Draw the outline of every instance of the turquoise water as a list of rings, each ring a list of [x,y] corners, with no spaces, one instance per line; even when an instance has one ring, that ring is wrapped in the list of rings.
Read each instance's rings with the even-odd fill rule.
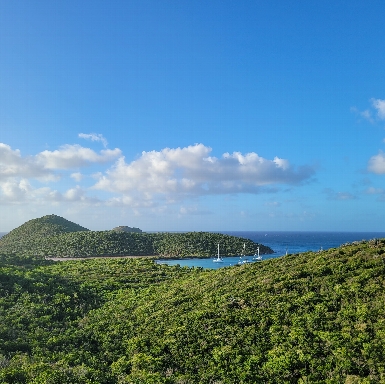
[[[385,232],[270,232],[225,231],[220,233],[222,233],[246,238],[270,247],[275,253],[271,255],[263,255],[264,260],[283,256],[287,253],[293,254],[314,251],[325,250],[338,247],[346,243],[377,238],[385,238]],[[212,259],[201,259],[159,260],[156,262],[172,265],[178,264],[182,266],[193,267],[198,267],[214,269],[237,265],[241,257],[223,257],[224,263],[217,263],[213,262],[214,254]],[[245,258],[252,262],[252,257]]]

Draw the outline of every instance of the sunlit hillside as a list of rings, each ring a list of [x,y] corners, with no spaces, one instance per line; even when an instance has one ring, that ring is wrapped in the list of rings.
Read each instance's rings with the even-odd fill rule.
[[[385,240],[372,240],[321,252],[291,255],[258,263],[214,270],[192,269],[158,265],[147,259],[98,259],[55,263],[42,260],[3,258],[0,273],[1,288],[0,378],[3,383],[250,383],[385,383]]]

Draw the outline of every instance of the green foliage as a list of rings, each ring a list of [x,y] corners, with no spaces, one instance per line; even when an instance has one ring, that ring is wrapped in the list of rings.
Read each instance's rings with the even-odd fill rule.
[[[322,252],[293,255],[258,263],[213,270],[160,265],[147,258],[123,259],[96,259],[60,262],[29,259],[23,266],[21,257],[14,264],[11,257],[3,257],[0,267],[0,383],[229,383],[385,383],[385,377],[385,240],[372,240]]]
[[[39,242],[43,241],[52,236],[64,233],[82,231],[90,231],[87,229],[77,224],[55,215],[48,215],[40,218],[31,220],[16,228],[4,236],[0,240],[0,252],[5,253],[22,253],[27,252],[34,248]]]
[[[107,231],[90,231],[55,215],[51,215],[38,219],[32,220],[15,229],[0,240],[0,252],[7,254],[15,253],[31,257],[79,257],[102,256],[157,256],[165,258],[198,257],[210,257],[217,253],[217,244],[220,243],[222,256],[235,256],[241,253],[245,243],[247,254],[254,254],[259,245],[261,254],[274,253],[270,248],[246,239],[222,234],[203,232],[177,233],[144,233],[132,231],[130,232],[117,230]]]
[[[120,226],[113,228],[112,231],[121,232],[129,232],[142,233],[142,230],[136,227]]]
[[[186,233],[165,233],[149,234],[152,238],[154,250],[156,254],[162,257],[180,258],[187,257],[211,257],[217,253],[217,245],[220,244],[220,252],[222,256],[236,256],[241,254],[245,244],[245,254],[254,254],[259,246],[261,254],[269,254],[274,252],[270,248],[261,244],[257,244],[248,239],[216,233],[204,232],[190,232]]]

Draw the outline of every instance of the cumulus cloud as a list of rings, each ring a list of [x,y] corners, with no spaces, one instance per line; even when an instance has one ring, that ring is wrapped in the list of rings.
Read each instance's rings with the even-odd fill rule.
[[[22,157],[19,150],[13,150],[10,146],[0,142],[0,180],[3,180],[14,177],[30,178],[51,179],[51,180],[55,178],[54,174],[49,171],[42,166],[33,156],[27,157]]]
[[[371,172],[378,174],[385,174],[385,154],[381,151],[376,155],[371,157],[368,163],[368,170]]]
[[[376,112],[377,116],[380,120],[384,120],[385,118],[385,100],[372,98],[371,101],[372,105]]]
[[[76,173],[73,173],[69,176],[73,179],[78,182],[79,182],[83,179],[83,175],[79,172],[74,172]]]
[[[372,98],[370,99],[371,107],[362,111],[355,107],[352,107],[350,110],[371,123],[375,123],[376,121],[380,121],[385,120],[385,99],[380,99]]]
[[[32,204],[45,205],[48,203],[54,204],[70,202],[73,203],[82,203],[92,205],[90,204],[100,203],[99,199],[88,197],[85,190],[79,186],[76,186],[67,190],[63,193],[49,187],[35,188],[32,187],[28,180],[24,179],[20,180],[14,178],[6,181],[0,182],[0,204],[20,204],[25,203]]]
[[[121,150],[117,148],[113,150],[105,149],[107,150],[101,150],[99,154],[89,148],[86,148],[76,144],[74,145],[62,145],[59,150],[51,151],[46,150],[36,155],[37,162],[47,169],[68,169],[86,166],[91,163],[106,163],[116,159],[117,157],[121,156]]]
[[[104,147],[107,147],[108,143],[106,139],[104,138],[102,134],[90,133],[91,134],[79,133],[78,136],[80,138],[93,141],[98,141],[102,143]]]
[[[154,211],[172,203],[179,203],[184,200],[209,195],[215,195],[270,192],[278,190],[281,185],[299,185],[310,180],[314,174],[314,170],[311,166],[294,167],[288,160],[277,157],[270,159],[263,158],[254,152],[244,154],[240,152],[225,153],[219,157],[213,156],[211,148],[201,144],[197,144],[182,148],[166,148],[159,151],[142,152],[141,156],[133,161],[127,163],[120,149],[104,149],[99,152],[77,145],[64,145],[53,151],[46,150],[34,155],[22,156],[19,150],[13,150],[10,146],[0,143],[0,203],[31,203],[42,204],[47,203],[58,204],[62,203],[103,204],[110,206],[128,206],[135,210],[143,207]],[[91,177],[95,180],[91,189],[98,190],[97,195],[104,197],[104,201],[88,197],[91,188],[84,188],[81,184],[85,177],[80,168],[94,164],[101,165],[114,161],[114,165],[106,171],[102,169],[94,170]],[[203,214],[199,207],[191,208],[184,204],[176,213],[180,215]],[[41,181],[58,181],[57,189],[39,185]]]
[[[22,157],[19,150],[14,150],[8,145],[0,142],[0,180],[11,177],[34,178],[38,179],[55,180],[58,176],[54,174],[53,170],[64,169],[68,169],[82,167],[94,163],[100,164],[110,162],[122,155],[120,149],[108,150],[102,150],[99,154],[88,148],[85,148],[78,145],[65,145],[54,151],[44,151],[32,156]]]
[[[301,184],[313,176],[315,170],[308,166],[297,168],[291,166],[287,160],[276,157],[272,160],[264,159],[254,152],[245,154],[238,152],[226,153],[220,158],[210,156],[212,149],[202,144],[197,144],[182,148],[166,148],[160,151],[142,152],[141,157],[127,164],[123,156],[118,160],[113,167],[100,177],[94,188],[121,194],[130,201],[135,200],[148,201],[160,196],[168,200],[176,200],[181,198],[214,194],[250,193],[259,193],[272,184]]]
[[[29,193],[32,189],[27,179],[18,180],[13,178],[0,183],[0,190],[4,198],[9,202],[17,201],[21,201],[25,200]]]
[[[91,199],[87,198],[84,191],[79,187],[71,188],[70,185],[67,192],[62,193],[46,187],[40,188],[33,186],[32,181],[45,182],[56,182],[63,178],[64,174],[59,174],[58,170],[77,168],[90,165],[91,163],[102,164],[116,160],[121,154],[120,149],[108,150],[103,150],[97,153],[90,149],[82,147],[78,145],[65,145],[54,151],[44,151],[34,155],[22,156],[18,149],[14,150],[8,144],[0,143],[0,203],[38,203],[51,202],[56,203],[64,201],[71,202],[79,201],[84,202],[95,202],[95,199]],[[69,176],[77,182],[81,181],[83,177],[80,172],[74,172]]]

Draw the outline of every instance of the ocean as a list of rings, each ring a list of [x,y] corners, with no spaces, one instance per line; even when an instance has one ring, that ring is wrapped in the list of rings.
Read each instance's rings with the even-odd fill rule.
[[[295,254],[310,251],[316,251],[339,247],[343,244],[350,243],[357,241],[379,238],[385,238],[385,232],[294,232],[281,231],[283,232],[268,231],[264,232],[244,231],[224,231],[220,233],[246,238],[258,243],[268,246],[274,251],[274,254],[268,255],[263,255],[264,260],[272,258],[280,257],[286,254]],[[174,265],[178,264],[182,266],[207,268],[214,269],[238,264],[240,257],[225,257],[223,263],[214,263],[212,259],[193,259],[158,261],[160,263],[165,263],[169,265]],[[251,256],[248,260],[252,261]]]

